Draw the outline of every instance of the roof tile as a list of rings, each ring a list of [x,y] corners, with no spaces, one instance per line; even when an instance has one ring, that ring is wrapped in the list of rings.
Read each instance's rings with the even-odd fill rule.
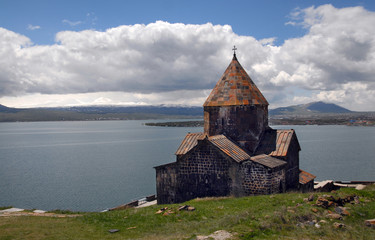
[[[260,91],[238,61],[235,54],[230,64],[210,94],[203,106],[221,106],[244,105],[248,105],[252,104],[257,105],[268,105],[267,101]]]
[[[262,155],[258,155],[251,157],[251,160],[267,167],[271,168],[275,168],[287,164],[285,161],[275,158],[265,154],[260,154]]]
[[[175,154],[177,155],[181,155],[185,154],[189,151],[195,146],[197,145],[198,141],[198,139],[202,139],[206,136],[205,135],[204,133],[190,133],[188,134],[187,134],[183,141],[181,143]]]
[[[293,137],[294,134],[295,136],[295,131],[292,129],[286,129],[288,130],[280,129],[278,130],[270,129],[265,132],[265,133],[256,151],[256,154],[269,154],[270,156],[277,157],[283,157],[287,156],[289,148],[290,145]]]
[[[221,150],[226,153],[226,154],[237,162],[242,162],[242,161],[250,159],[250,156],[236,144],[223,135],[215,135],[217,136],[212,136],[207,139]]]
[[[305,184],[311,181],[316,178],[316,176],[309,173],[300,169],[299,178],[300,185],[301,184]]]
[[[207,137],[208,141],[210,141],[213,145],[217,147],[226,154],[230,157],[237,162],[239,162],[250,159],[250,156],[236,144],[223,135],[214,135],[216,136]],[[178,155],[183,155],[190,151],[190,150],[198,144],[198,140],[202,140],[207,136],[203,133],[188,133],[180,145],[175,154]]]

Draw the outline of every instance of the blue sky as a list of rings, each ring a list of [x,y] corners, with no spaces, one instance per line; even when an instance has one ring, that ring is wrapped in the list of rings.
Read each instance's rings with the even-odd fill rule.
[[[74,0],[43,0],[26,1],[22,0],[0,0],[0,23],[3,27],[29,37],[36,44],[52,44],[55,40],[55,34],[60,31],[69,30],[79,31],[87,29],[103,30],[121,25],[146,24],[161,20],[172,23],[201,24],[209,22],[215,25],[230,25],[235,33],[242,35],[252,36],[258,39],[275,37],[279,45],[286,39],[301,36],[307,31],[303,29],[284,24],[289,21],[291,12],[296,8],[304,8],[312,6],[317,6],[329,3],[338,8],[354,6],[362,6],[371,11],[375,11],[375,2],[371,0],[364,1],[348,0],[325,1],[317,0],[296,0],[228,1],[217,0],[161,1],[139,0],[135,1],[121,0],[88,0],[84,1]],[[28,28],[29,25],[41,27],[38,29],[32,30]]]
[[[375,89],[371,66],[374,60],[375,43],[369,26],[374,25],[375,0],[362,1],[340,0],[334,1],[302,0],[280,1],[276,0],[246,1],[107,1],[46,1],[0,0],[0,27],[3,31],[1,45],[3,56],[8,59],[0,69],[0,104],[17,107],[105,104],[118,105],[178,104],[189,105],[201,105],[230,62],[232,45],[238,45],[238,59],[269,101],[271,108],[320,100],[336,103],[354,110],[375,110],[375,104],[366,104],[367,98],[371,101]],[[346,59],[340,67],[334,65],[342,56]],[[174,55],[173,59],[163,58],[166,53]],[[336,48],[343,42],[346,48]],[[323,59],[319,61],[319,50]],[[111,50],[97,50],[104,48]]]

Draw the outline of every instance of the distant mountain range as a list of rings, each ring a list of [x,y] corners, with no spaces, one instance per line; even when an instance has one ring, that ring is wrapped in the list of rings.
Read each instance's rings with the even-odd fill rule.
[[[316,102],[312,102],[307,104],[303,104],[285,107],[282,107],[274,109],[269,110],[269,114],[272,115],[301,115],[322,114],[335,114],[350,113],[354,112],[347,109],[332,103],[327,103],[320,101]]]
[[[0,113],[11,113],[18,112],[19,110],[15,108],[10,108],[0,104]]]
[[[195,107],[173,106],[84,106],[80,107],[67,107],[47,108],[43,108],[58,111],[76,112],[80,113],[93,114],[107,114],[112,113],[110,114],[120,113],[124,114],[125,113],[129,114],[142,113],[154,114],[169,115],[196,116],[201,116],[204,110],[200,107]]]
[[[1,105],[0,106],[0,122],[25,121],[73,121],[96,120],[134,120],[157,119],[165,119],[169,118],[173,119],[182,118],[190,119],[195,118],[202,118],[203,114],[203,107],[157,106],[131,106],[127,107],[119,106],[95,106],[73,107],[38,108],[11,108]]]
[[[203,107],[169,106],[96,106],[70,107],[40,108],[20,109],[22,108],[9,108],[0,104],[0,122],[19,121],[67,121],[100,120],[133,120],[156,119],[172,119],[183,118],[188,119],[199,118],[203,118]],[[271,118],[275,116],[300,116],[336,114],[357,114],[357,112],[353,112],[347,109],[331,103],[316,102],[311,103],[279,108],[269,110],[269,114]]]

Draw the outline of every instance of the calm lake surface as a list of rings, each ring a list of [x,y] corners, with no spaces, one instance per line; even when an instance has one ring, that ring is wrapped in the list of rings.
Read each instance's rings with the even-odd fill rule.
[[[15,123],[0,123],[0,206],[12,206],[20,208],[49,210],[56,209],[63,209],[87,211],[99,211],[126,203],[155,193],[155,166],[175,161],[174,153],[187,132],[201,132],[203,128],[173,128],[144,126],[144,121],[45,122]],[[300,153],[300,167],[317,176],[317,180],[375,180],[375,127],[319,126],[273,126],[273,128],[295,129],[302,149]]]

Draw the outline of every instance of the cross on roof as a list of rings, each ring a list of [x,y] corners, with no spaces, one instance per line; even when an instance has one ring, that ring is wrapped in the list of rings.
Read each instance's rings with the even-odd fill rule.
[[[234,56],[236,53],[237,47],[236,49],[235,44],[232,50],[234,51]]]

